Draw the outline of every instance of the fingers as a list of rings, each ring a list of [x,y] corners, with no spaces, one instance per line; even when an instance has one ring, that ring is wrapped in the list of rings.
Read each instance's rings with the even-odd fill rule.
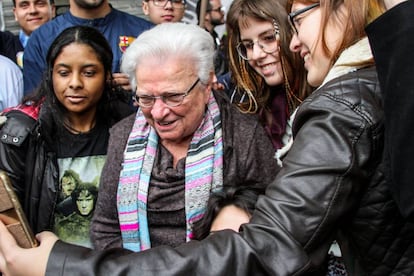
[[[3,250],[11,246],[17,246],[16,240],[14,238],[8,230],[3,222],[3,221],[0,220],[0,251],[3,252],[5,251]]]
[[[7,229],[4,223],[0,219],[0,272],[4,275],[9,275],[10,273],[8,265],[13,258],[15,252],[18,247],[16,241]]]
[[[212,89],[216,91],[221,91],[225,89],[225,87],[222,83],[216,82],[212,84]]]
[[[112,81],[114,86],[121,86],[124,90],[131,91],[132,89],[129,78],[128,74],[122,73],[113,73],[113,79]]]
[[[45,231],[36,235],[36,237],[42,244],[45,243],[49,243],[54,244],[58,239],[58,238],[54,233],[46,231]]]
[[[35,236],[39,239],[40,243],[39,247],[28,249],[23,249],[17,245],[16,241],[7,229],[3,222],[0,219],[0,271],[5,275],[44,275],[46,270],[47,262],[51,251],[55,243],[58,239],[57,236],[50,232],[43,232]]]

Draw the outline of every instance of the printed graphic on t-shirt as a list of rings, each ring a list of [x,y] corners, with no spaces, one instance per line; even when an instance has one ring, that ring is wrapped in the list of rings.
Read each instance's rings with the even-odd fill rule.
[[[54,229],[55,234],[62,240],[70,243],[84,246],[91,247],[90,237],[89,232],[91,220],[95,206],[98,193],[99,181],[101,173],[105,160],[105,156],[87,156],[89,157],[68,158],[58,159],[60,173],[59,186],[59,199],[56,207]]]

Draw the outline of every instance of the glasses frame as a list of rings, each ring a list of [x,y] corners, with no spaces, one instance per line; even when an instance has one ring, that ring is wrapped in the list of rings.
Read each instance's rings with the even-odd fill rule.
[[[183,102],[185,97],[187,97],[193,90],[200,81],[200,78],[197,78],[197,79],[186,92],[182,93],[175,93],[172,95],[149,96],[145,95],[144,97],[147,99],[152,99],[152,103],[149,105],[144,105],[140,103],[140,98],[141,97],[136,94],[133,95],[133,100],[134,100],[138,103],[141,108],[152,108],[155,103],[156,99],[161,99],[163,103],[170,107],[175,107],[180,106]],[[172,96],[180,96],[182,97],[180,102],[172,105],[167,103],[168,98]]]
[[[308,6],[290,13],[288,15],[289,23],[292,29],[294,30],[295,34],[298,34],[298,30],[295,25],[295,17],[308,11],[321,5],[319,4],[321,3],[315,3],[313,4]]]
[[[209,12],[214,12],[212,11],[216,12],[223,13],[225,12],[225,8],[222,6],[216,8],[214,9],[210,9]]]
[[[279,28],[274,21],[273,23],[274,27],[274,31],[275,41],[276,45],[277,45],[275,50],[271,51],[266,51],[263,46],[259,43],[259,39],[255,40],[257,41],[252,41],[254,48],[254,44],[257,44],[260,48],[261,50],[267,54],[272,54],[276,52],[279,48],[278,35],[280,34],[279,29]],[[242,51],[240,47],[243,45],[244,48],[244,46],[242,41],[241,41],[236,45],[236,49],[238,54],[242,59],[248,61],[252,59],[247,57],[247,51],[246,54],[246,58],[244,55],[243,57]]]
[[[160,5],[156,4],[156,2],[163,1],[165,0],[150,0],[153,2],[154,6],[162,8],[165,8],[168,2],[171,2],[172,7],[175,8],[180,9],[184,9],[186,5],[186,0],[181,0],[179,4],[178,1],[170,0],[166,0],[164,5]]]

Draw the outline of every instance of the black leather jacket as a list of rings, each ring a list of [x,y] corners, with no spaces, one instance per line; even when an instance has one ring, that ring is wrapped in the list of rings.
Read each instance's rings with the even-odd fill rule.
[[[0,143],[0,168],[8,173],[17,195],[21,203],[30,225],[35,233],[45,230],[50,230],[52,225],[52,214],[57,200],[58,180],[59,171],[55,152],[49,147],[40,130],[38,121],[18,110],[13,110],[5,114],[7,121],[0,131],[1,142]]]
[[[121,249],[98,252],[57,242],[49,258],[47,270],[48,275],[230,275],[315,275],[325,260],[329,248],[334,238],[338,241],[345,257],[348,273],[352,275],[414,275],[414,225],[406,222],[400,215],[384,180],[382,160],[383,144],[383,120],[382,101],[375,69],[371,67],[353,72],[332,80],[305,100],[298,111],[293,128],[295,141],[284,162],[284,166],[273,183],[269,185],[265,195],[259,198],[251,223],[243,225],[241,235],[230,231],[219,232],[200,242],[191,242],[177,248],[161,247],[139,253],[132,253]]]

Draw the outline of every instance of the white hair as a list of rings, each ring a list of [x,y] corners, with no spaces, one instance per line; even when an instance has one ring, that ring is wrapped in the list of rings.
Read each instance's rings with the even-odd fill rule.
[[[157,25],[151,29],[144,32],[128,47],[122,58],[121,71],[129,75],[132,88],[135,90],[137,85],[136,81],[135,72],[141,61],[149,57],[156,57],[163,61],[172,56],[186,58],[192,61],[197,71],[197,75],[202,83],[207,84],[209,80],[210,73],[214,71],[214,42],[212,37],[207,31],[196,25],[183,23],[163,23]]]

